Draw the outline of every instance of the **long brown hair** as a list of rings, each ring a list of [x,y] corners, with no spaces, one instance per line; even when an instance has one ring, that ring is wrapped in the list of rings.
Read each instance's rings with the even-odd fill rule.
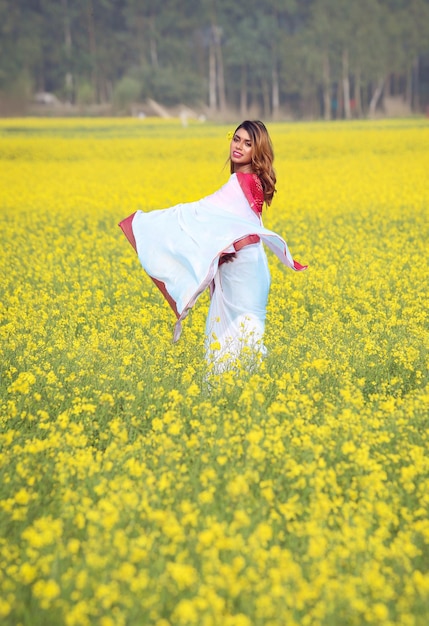
[[[275,185],[276,183],[276,175],[273,167],[274,153],[271,140],[265,125],[259,120],[249,121],[251,120],[245,120],[236,128],[235,133],[242,128],[249,134],[252,142],[252,170],[260,178],[263,189],[265,203],[269,206],[276,191]],[[234,163],[230,160],[230,171],[234,174]]]

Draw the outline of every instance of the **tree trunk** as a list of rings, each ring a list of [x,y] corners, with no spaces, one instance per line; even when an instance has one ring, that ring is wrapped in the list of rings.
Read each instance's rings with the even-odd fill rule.
[[[44,64],[44,60],[42,57],[42,61],[39,66],[37,72],[37,91],[41,92],[45,92],[46,91],[45,70]]]
[[[369,86],[368,82],[366,82],[362,84],[361,92],[362,108],[362,112],[363,116],[366,115],[369,103]]]
[[[87,18],[88,36],[90,56],[91,60],[92,72],[92,76],[91,76],[94,93],[97,103],[99,100],[98,78],[97,55],[97,49],[95,33],[94,22],[94,17],[92,0],[88,0],[87,9]]]
[[[272,73],[272,116],[274,120],[278,119],[279,115],[280,102],[279,89],[279,83],[277,63],[273,62]]]
[[[342,119],[343,115],[344,106],[343,105],[343,95],[341,82],[338,82],[336,92],[337,90],[337,112],[336,119]]]
[[[413,82],[412,83],[413,87],[412,92],[412,110],[415,112],[419,112],[420,108],[420,96],[419,73],[419,57],[417,56],[413,64],[412,71]]]
[[[269,88],[267,80],[265,78],[261,80],[263,103],[264,116],[268,118],[270,115],[270,105]]]
[[[377,104],[382,94],[384,88],[385,82],[385,78],[380,78],[375,89],[370,102],[369,107],[368,113],[368,117],[374,117]]]
[[[405,101],[412,111],[413,101],[413,66],[409,66],[406,71],[405,97]]]
[[[361,83],[361,75],[360,68],[356,68],[355,78],[354,97],[355,101],[356,113],[359,118],[361,118],[363,113],[362,106]]]
[[[214,45],[211,40],[209,47],[209,106],[210,110],[214,112],[217,108],[216,79],[216,59]]]
[[[248,105],[247,100],[248,102],[247,75],[247,65],[243,63],[241,70],[241,75],[240,98],[240,114],[242,119],[245,119],[247,116]]]
[[[157,43],[155,33],[154,18],[152,17],[149,22],[150,26],[150,37],[149,46],[151,63],[154,68],[158,68],[159,66],[158,54]]]
[[[226,98],[225,87],[224,70],[222,50],[221,46],[220,29],[216,25],[212,25],[213,33],[215,54],[217,70],[217,83],[219,102],[220,111],[224,112],[226,108]]]
[[[72,70],[72,42],[69,16],[68,9],[68,0],[61,0],[64,18],[64,44],[66,61],[65,84],[65,91],[69,102],[73,102],[73,88],[74,84]]]
[[[389,97],[394,94],[392,94],[392,75],[390,74],[388,74],[385,79],[384,84],[384,93],[386,97]]]
[[[348,51],[346,48],[343,50],[342,61],[342,74],[343,94],[344,110],[346,119],[351,119],[350,93],[349,68]]]
[[[324,113],[324,120],[331,120],[331,91],[330,70],[329,57],[326,51],[323,57],[323,91]]]

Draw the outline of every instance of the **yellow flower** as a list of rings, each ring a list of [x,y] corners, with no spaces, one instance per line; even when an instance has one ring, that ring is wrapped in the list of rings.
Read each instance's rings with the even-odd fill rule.
[[[47,546],[55,542],[62,536],[63,524],[62,520],[55,520],[49,516],[44,518],[40,518],[34,521],[33,525],[29,527],[22,532],[22,538],[27,541],[30,546],[36,548]]]
[[[47,609],[51,606],[53,600],[60,595],[60,588],[57,582],[52,579],[47,580],[40,580],[36,582],[33,586],[33,593],[36,598],[40,600],[40,604],[42,608]]]
[[[33,373],[29,372],[21,372],[16,379],[8,388],[8,393],[20,393],[24,395],[28,394],[30,392],[31,388],[36,382],[36,378]]]
[[[329,625],[331,621],[411,626],[421,622],[429,586],[424,550],[429,542],[426,423],[429,406],[427,299],[423,277],[428,274],[427,235],[429,196],[429,127],[425,119],[272,126],[279,190],[263,224],[286,238],[297,260],[311,263],[308,273],[289,273],[269,250],[267,255],[271,278],[265,330],[266,358],[247,371],[244,357],[222,375],[215,374],[217,358],[228,362],[215,333],[208,338],[213,365],[205,365],[205,323],[210,297],[206,289],[184,324],[182,340],[171,344],[174,316],[115,224],[133,211],[158,209],[206,196],[227,179],[227,171],[213,177],[213,154],[224,154],[225,131],[210,125],[189,125],[186,141],[179,141],[177,120],[95,119],[4,119],[0,119],[0,182],[3,215],[0,272],[0,348],[5,392],[0,411],[0,512],[7,535],[0,538],[0,621],[12,624],[32,592],[31,621],[44,624],[51,614],[68,626],[123,626],[139,619],[157,626]],[[200,155],[189,168],[189,154]]]
[[[233,480],[228,483],[226,488],[229,495],[234,498],[247,494],[249,490],[249,485],[247,480],[244,476],[240,475],[234,478]]]
[[[15,502],[18,504],[23,505],[28,504],[29,500],[30,501],[31,497],[30,493],[26,490],[22,488],[15,494]]]
[[[74,539],[70,539],[67,544],[67,548],[70,554],[77,554],[81,545],[79,540],[75,538]]]
[[[172,615],[173,623],[182,624],[198,624],[198,612],[196,608],[195,603],[191,600],[186,599],[182,599],[175,608]]]
[[[7,600],[3,598],[0,598],[0,616],[1,618],[5,618],[9,615],[12,610],[12,603]]]
[[[167,566],[167,571],[175,582],[180,590],[191,587],[197,580],[198,577],[195,569],[193,566],[181,563],[176,563],[170,562]]]
[[[21,579],[24,584],[29,584],[33,582],[37,575],[37,570],[35,566],[28,563],[23,563],[20,569],[20,573]]]

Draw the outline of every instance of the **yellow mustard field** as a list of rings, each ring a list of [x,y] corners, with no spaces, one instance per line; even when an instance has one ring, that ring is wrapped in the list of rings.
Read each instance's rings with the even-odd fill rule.
[[[429,610],[429,362],[429,121],[414,120],[313,124],[271,124],[279,191],[264,218],[265,225],[285,237],[296,260],[310,265],[306,273],[289,272],[267,251],[272,277],[265,340],[269,353],[257,371],[237,370],[207,379],[203,344],[208,295],[204,293],[185,323],[181,341],[172,345],[174,315],[144,271],[116,223],[134,211],[163,208],[209,195],[227,180],[228,126],[142,120],[0,120],[0,368],[0,624],[7,626],[363,626],[427,626]]]

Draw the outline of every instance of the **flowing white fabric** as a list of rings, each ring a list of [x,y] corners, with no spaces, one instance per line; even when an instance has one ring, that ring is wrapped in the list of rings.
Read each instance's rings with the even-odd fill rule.
[[[178,320],[175,327],[174,342],[180,337],[181,323],[206,287],[211,286],[212,300],[207,324],[208,344],[213,333],[226,344],[246,322],[259,340],[263,336],[265,313],[270,279],[266,257],[261,244],[253,244],[240,249],[233,262],[219,265],[219,259],[222,253],[235,251],[234,245],[250,235],[258,235],[285,265],[295,270],[306,269],[293,260],[286,243],[280,236],[262,226],[259,216],[251,209],[238,181],[236,174],[232,174],[226,184],[213,194],[195,202],[179,204],[171,208],[147,212],[137,211],[131,218],[136,250],[143,268],[158,284],[177,314]],[[130,237],[121,223],[122,228],[132,244]]]
[[[236,360],[245,355],[247,364],[253,364],[266,354],[266,349],[263,343],[267,302],[270,284],[270,276],[267,259],[261,242],[241,248],[233,262],[221,265],[216,273],[209,311],[206,324],[206,358],[216,374],[232,366]]]

